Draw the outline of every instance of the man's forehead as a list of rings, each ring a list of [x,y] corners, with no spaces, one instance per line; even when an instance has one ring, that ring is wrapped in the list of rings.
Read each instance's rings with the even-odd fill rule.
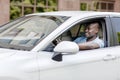
[[[90,24],[85,28],[98,28],[98,25],[100,24],[96,23],[92,23]]]

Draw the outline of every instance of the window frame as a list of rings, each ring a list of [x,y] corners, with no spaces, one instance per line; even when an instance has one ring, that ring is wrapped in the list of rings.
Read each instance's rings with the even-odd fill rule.
[[[105,40],[109,40],[108,39],[106,28],[106,18],[104,17],[97,17],[95,18],[88,18],[84,20],[78,22],[73,25],[66,30],[62,33],[59,35],[59,37],[66,32],[69,31],[69,30],[77,25],[82,25],[84,23],[88,23],[92,21],[93,22],[99,21],[101,24],[102,30],[103,28],[103,34],[102,32],[104,42],[107,42],[107,46],[104,47],[108,47],[109,45],[109,43]],[[73,40],[72,39],[72,41],[73,41]]]
[[[118,33],[116,36],[117,30],[116,32],[116,27],[114,26],[116,26],[113,20],[115,18],[119,18],[120,20],[120,17],[111,17],[110,19],[111,21],[113,32],[114,44],[114,46],[120,45],[119,41],[118,40]],[[115,22],[116,22],[116,21],[115,20]],[[118,23],[119,23],[119,22],[118,21]]]

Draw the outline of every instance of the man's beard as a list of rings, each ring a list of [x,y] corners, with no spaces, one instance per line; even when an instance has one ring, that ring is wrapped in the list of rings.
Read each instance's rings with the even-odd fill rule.
[[[92,35],[92,36],[87,37],[87,41],[92,40],[93,37],[93,39],[98,36],[95,35]]]

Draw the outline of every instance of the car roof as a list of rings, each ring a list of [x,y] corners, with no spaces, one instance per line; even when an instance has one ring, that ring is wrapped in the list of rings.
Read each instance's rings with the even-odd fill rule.
[[[82,16],[80,15],[84,16],[87,16],[92,15],[90,16],[99,15],[105,15],[116,16],[120,16],[120,13],[116,12],[104,12],[90,11],[56,11],[54,12],[46,12],[38,13],[28,14],[31,15],[50,15],[63,16],[71,16],[69,17]]]

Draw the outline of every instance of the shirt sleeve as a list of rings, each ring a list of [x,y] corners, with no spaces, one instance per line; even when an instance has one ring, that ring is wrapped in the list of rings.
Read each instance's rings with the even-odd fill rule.
[[[86,37],[79,37],[77,38],[72,42],[78,43],[81,43],[86,42]]]
[[[104,48],[104,41],[100,39],[96,39],[98,40],[93,41],[98,44],[100,48]]]

